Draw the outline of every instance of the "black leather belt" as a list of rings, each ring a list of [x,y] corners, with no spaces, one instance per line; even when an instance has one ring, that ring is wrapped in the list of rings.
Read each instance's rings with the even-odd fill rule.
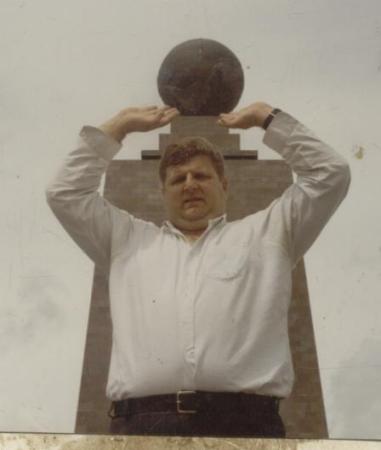
[[[188,391],[184,390],[173,394],[156,395],[152,396],[137,398],[131,398],[124,400],[112,402],[109,414],[110,418],[125,416],[142,413],[165,412],[172,412],[182,414],[194,414],[198,412],[243,412],[248,411],[253,412],[257,411],[262,414],[278,412],[280,398],[261,395],[241,393],[212,392],[198,391]]]

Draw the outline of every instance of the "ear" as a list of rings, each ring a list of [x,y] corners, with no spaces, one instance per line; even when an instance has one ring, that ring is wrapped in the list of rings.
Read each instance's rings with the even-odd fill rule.
[[[223,189],[225,192],[226,194],[228,190],[228,184],[229,186],[228,180],[225,176],[223,177],[221,182],[222,182]]]
[[[163,182],[161,181],[160,180],[159,187],[161,193],[163,197],[165,193],[165,186]]]
[[[160,192],[163,196],[164,192],[164,184],[159,175],[156,178],[156,187]]]

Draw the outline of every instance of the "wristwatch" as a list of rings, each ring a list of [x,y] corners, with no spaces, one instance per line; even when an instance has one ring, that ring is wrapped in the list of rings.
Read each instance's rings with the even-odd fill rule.
[[[267,117],[264,122],[262,126],[263,129],[266,130],[270,124],[277,113],[281,112],[282,111],[278,108],[274,108],[271,112]]]

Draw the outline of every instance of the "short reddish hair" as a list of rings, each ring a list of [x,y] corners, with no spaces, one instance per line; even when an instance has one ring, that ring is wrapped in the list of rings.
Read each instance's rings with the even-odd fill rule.
[[[169,144],[164,150],[160,161],[159,172],[160,179],[164,184],[166,177],[166,167],[184,164],[197,155],[205,155],[209,157],[219,178],[222,179],[225,173],[223,156],[211,142],[205,138],[196,136],[197,137],[186,137],[179,140],[178,142]]]

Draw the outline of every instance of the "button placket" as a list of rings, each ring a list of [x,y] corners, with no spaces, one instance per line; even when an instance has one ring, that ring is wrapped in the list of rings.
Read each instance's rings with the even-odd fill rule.
[[[194,358],[194,290],[193,286],[194,278],[194,273],[195,249],[193,246],[189,251],[186,258],[185,265],[184,290],[183,313],[183,319],[184,327],[183,325],[184,347],[184,361],[186,365],[186,371],[188,375],[187,383],[193,383],[194,367],[195,363]]]

